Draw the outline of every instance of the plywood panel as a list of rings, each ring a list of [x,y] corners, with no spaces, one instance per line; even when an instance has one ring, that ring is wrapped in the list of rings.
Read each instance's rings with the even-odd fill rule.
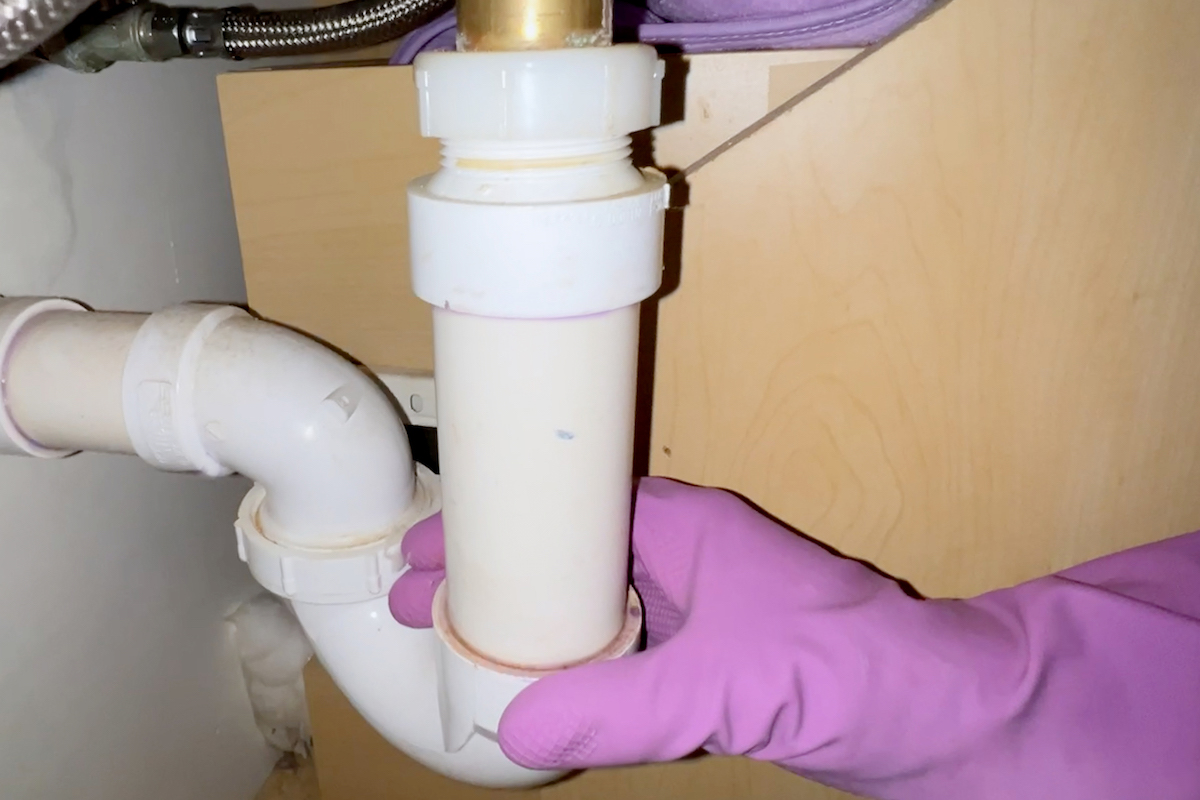
[[[438,145],[419,136],[415,112],[415,91],[409,70],[386,66],[272,71],[231,75],[219,84],[232,186],[250,305],[261,314],[315,334],[372,366],[432,370],[432,335],[429,309],[412,295],[408,267],[406,186],[410,179],[437,169]]]
[[[823,78],[857,54],[858,50],[833,50],[708,54],[667,58],[667,77],[664,83],[664,124],[653,131],[655,164],[668,170],[686,168],[781,104]]]
[[[1018,582],[1104,553],[1200,527],[1200,421],[1193,402],[1200,384],[1200,157],[1200,55],[1192,44],[1200,33],[1200,6],[1185,1],[1130,4],[1108,0],[958,0],[691,175],[680,288],[661,303],[652,458],[654,472],[740,490],[798,528],[940,594],[968,594]]]

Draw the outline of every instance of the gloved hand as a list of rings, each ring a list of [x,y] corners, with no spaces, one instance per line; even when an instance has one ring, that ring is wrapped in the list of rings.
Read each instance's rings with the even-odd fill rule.
[[[633,535],[634,581],[646,607],[648,651],[621,660],[579,667],[541,680],[520,695],[502,718],[500,741],[508,757],[528,767],[569,769],[674,760],[700,749],[770,761],[832,786],[887,800],[994,799],[1049,800],[1192,800],[1200,796],[1200,536],[1193,535],[1123,553],[1054,576],[968,601],[913,599],[891,580],[795,535],[725,492],[648,479],[639,486]],[[432,593],[441,577],[441,523],[436,517],[409,533],[404,549],[415,569],[398,582],[391,596],[393,614],[405,625],[428,626]]]

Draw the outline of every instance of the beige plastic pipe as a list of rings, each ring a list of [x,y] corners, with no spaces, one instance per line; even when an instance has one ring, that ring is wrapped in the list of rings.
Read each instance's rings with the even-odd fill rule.
[[[629,538],[639,306],[661,283],[665,179],[633,168],[629,134],[658,124],[662,71],[653,48],[623,45],[533,51],[423,54],[416,62],[423,133],[443,140],[442,169],[409,185],[409,206],[414,290],[434,308],[434,342],[447,575],[444,596],[450,635],[490,664],[544,670],[584,663],[608,652],[627,624]]]
[[[132,345],[147,316],[135,313],[82,313],[76,310],[57,310],[41,314],[23,326],[20,346],[13,348],[5,377],[11,388],[6,394],[10,412],[28,436],[45,448],[63,451],[85,450],[95,452],[131,454],[135,451],[126,427],[121,378]]]

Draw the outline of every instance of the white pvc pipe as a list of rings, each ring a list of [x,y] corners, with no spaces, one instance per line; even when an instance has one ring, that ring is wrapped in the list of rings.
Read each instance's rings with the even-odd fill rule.
[[[23,326],[19,341],[9,356],[6,375],[8,409],[26,435],[45,447],[57,450],[80,450],[130,454],[134,452],[125,424],[122,397],[122,375],[129,348],[148,315],[127,313],[91,313],[80,311],[46,311]]]
[[[518,789],[534,787],[559,778],[561,774],[528,770],[508,760],[492,737],[473,736],[462,750],[447,753],[443,745],[442,719],[439,698],[439,640],[431,629],[415,630],[396,624],[389,613],[386,597],[365,603],[334,605],[292,604],[326,671],[353,706],[388,742],[425,766],[451,778],[484,787]]]
[[[657,289],[661,278],[664,181],[633,168],[628,134],[658,124],[662,69],[652,48],[633,46],[530,53],[424,54],[416,64],[423,134],[443,140],[442,169],[410,185],[409,202],[414,290],[434,308],[435,363],[446,542],[448,633],[494,665],[541,669],[568,666],[600,656],[620,634],[625,622],[639,304]]]
[[[416,477],[403,425],[385,393],[360,369],[326,347],[294,331],[222,306],[187,306],[153,315],[47,310],[20,322],[7,347],[4,398],[15,427],[40,446],[54,451],[136,452],[158,468],[220,475],[239,471],[267,489],[259,520],[268,538],[317,549],[357,546],[389,534],[412,503]]]
[[[436,375],[450,617],[457,635],[486,657],[511,665],[564,665],[588,659],[610,644],[622,629],[626,604],[638,323],[637,306],[602,314],[565,320],[507,320],[435,310]]]
[[[326,347],[291,330],[248,317],[237,317],[221,323],[207,338],[197,361],[194,398],[195,424],[209,454],[223,465],[253,478],[267,490],[259,520],[267,537],[309,548],[341,548],[368,542],[388,532],[403,516],[412,501],[416,478],[404,427],[385,393],[362,371]]]

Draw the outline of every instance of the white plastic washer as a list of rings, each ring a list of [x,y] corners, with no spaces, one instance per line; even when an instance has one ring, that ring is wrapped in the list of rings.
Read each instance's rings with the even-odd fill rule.
[[[669,201],[669,187],[663,175],[647,171],[643,186],[634,192],[608,198],[563,203],[507,204],[472,203],[435,197],[426,188],[431,177],[418,179],[409,186],[409,205],[413,287],[418,297],[438,308],[487,316],[530,319],[575,317],[604,312],[640,303],[658,290],[662,279],[664,214]]]
[[[266,490],[260,485],[254,486],[242,502],[235,525],[239,558],[249,567],[254,578],[266,589],[276,595],[294,601],[319,605],[330,605],[364,602],[386,595],[406,568],[401,552],[403,537],[411,527],[440,509],[440,479],[422,465],[416,465],[417,481],[413,502],[406,514],[389,533],[368,544],[348,548],[325,550],[306,549],[276,542],[265,536],[259,523],[259,511],[266,497]]]
[[[136,453],[152,466],[166,471],[187,472],[197,471],[211,477],[227,476],[233,472],[208,454],[196,422],[192,406],[197,361],[206,339],[220,324],[234,317],[250,317],[246,311],[233,306],[185,304],[152,314],[139,331],[130,349],[123,377],[123,400],[126,425]]]
[[[431,138],[509,141],[538,140],[600,139],[616,137],[659,125],[661,117],[661,92],[665,68],[653,48],[645,45],[620,45],[616,46],[516,52],[430,53],[419,55],[414,64],[422,135]]]
[[[449,753],[459,752],[475,734],[496,740],[503,713],[520,692],[541,678],[578,665],[539,670],[515,668],[493,662],[474,651],[457,637],[450,624],[446,598],[446,587],[444,582],[437,590],[433,603],[434,629],[439,639],[439,704],[445,750]],[[585,663],[592,663],[618,659],[635,652],[639,647],[643,622],[643,611],[639,597],[631,586],[628,595],[625,621],[619,634],[607,648]]]
[[[24,326],[42,314],[55,311],[75,311],[88,313],[89,309],[77,302],[55,298],[0,298],[0,454],[13,455],[25,455],[46,459],[61,458],[73,455],[75,451],[46,448],[31,439],[22,432],[12,416],[8,399],[8,368],[12,351]]]

